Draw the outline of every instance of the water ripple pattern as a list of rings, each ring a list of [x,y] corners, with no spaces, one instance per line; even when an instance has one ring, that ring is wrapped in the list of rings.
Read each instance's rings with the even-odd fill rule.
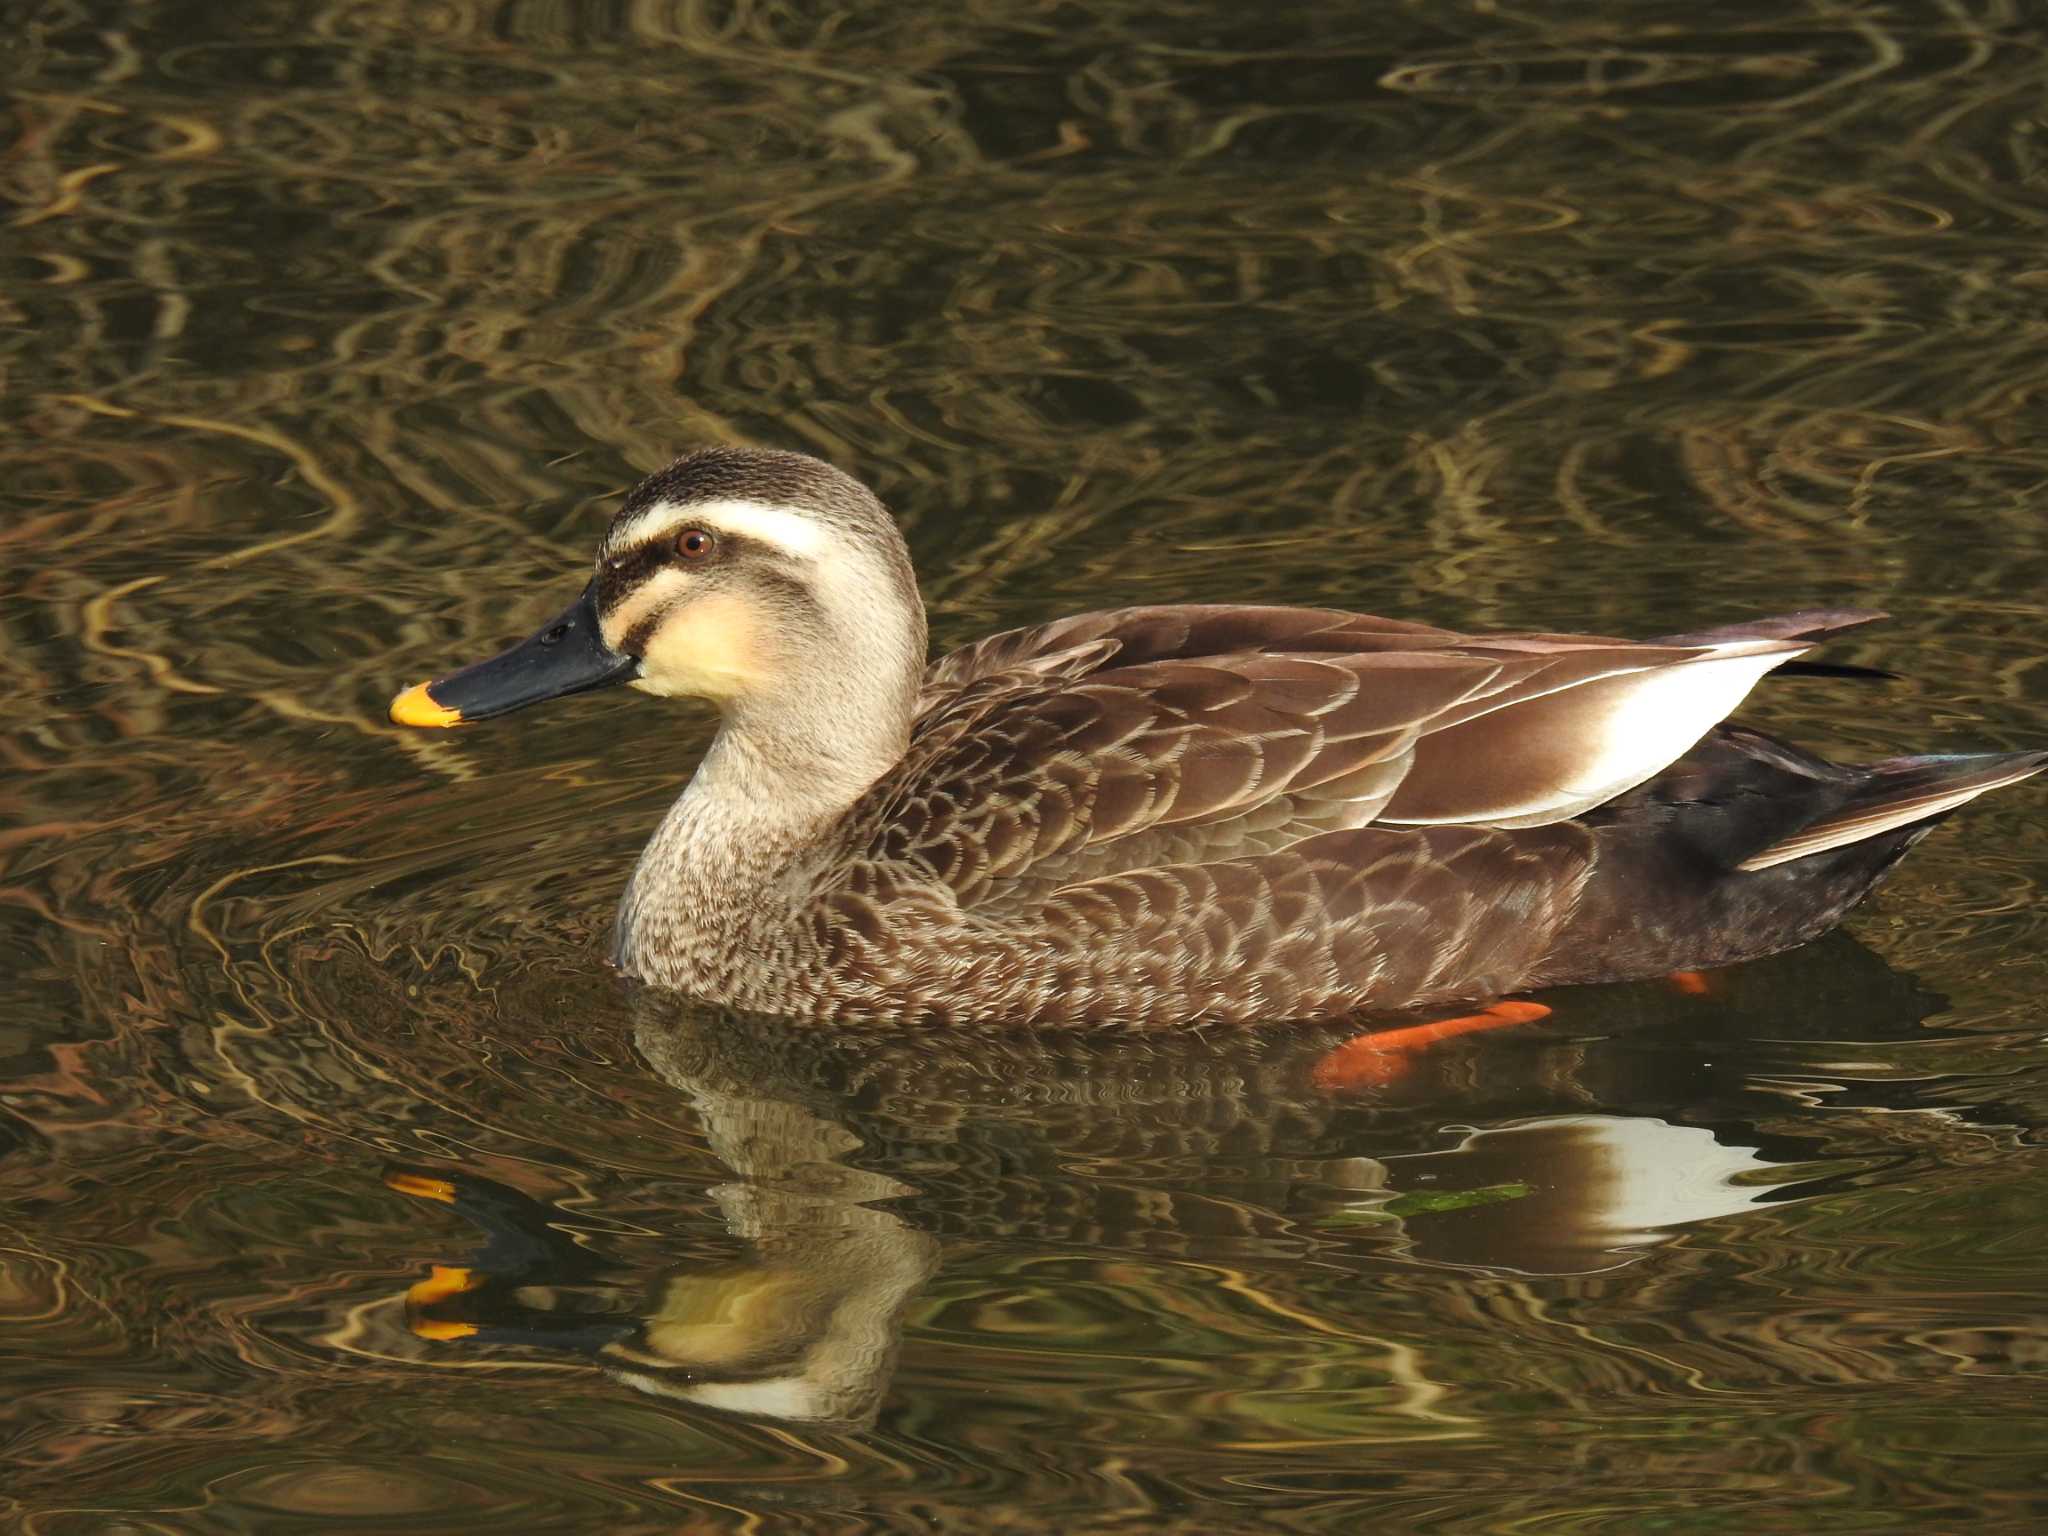
[[[824,1036],[624,992],[603,964],[613,902],[642,839],[709,739],[702,711],[603,698],[445,738],[387,724],[394,689],[527,631],[570,596],[614,496],[686,445],[742,439],[824,454],[874,483],[908,528],[940,643],[1110,603],[1238,598],[1332,604],[1449,623],[1645,634],[1836,602],[1894,610],[1839,655],[1905,674],[1884,688],[1816,680],[1760,695],[1750,716],[1838,755],[2038,745],[2048,727],[2048,462],[2038,403],[2048,391],[2047,33],[2013,3],[1235,7],[1180,0],[832,7],[797,0],[50,2],[11,18],[0,60],[0,755],[0,1524],[39,1536],[125,1531],[1729,1531],[2036,1530],[2042,1517],[2047,1085],[2039,1007],[2048,835],[2038,793],[1990,800],[1935,836],[1844,936],[1707,982],[1555,995],[1552,1019],[1341,1084],[1327,1066],[1348,1030],[1089,1038]]]

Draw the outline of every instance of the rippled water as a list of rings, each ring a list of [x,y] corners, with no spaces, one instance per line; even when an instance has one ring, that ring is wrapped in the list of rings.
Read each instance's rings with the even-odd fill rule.
[[[2046,735],[2047,38],[2024,8],[1990,5],[1443,6],[474,4],[55,4],[9,19],[0,238],[5,823],[0,825],[0,1511],[23,1531],[819,1530],[2029,1531],[2048,1514],[2043,813],[2037,786],[1983,802],[1930,840],[1844,935],[1710,982],[1558,993],[1543,1024],[1452,1042],[1397,1072],[1332,1072],[1346,1029],[1168,1037],[854,1037],[707,1016],[622,990],[602,964],[612,903],[641,840],[708,738],[703,713],[603,696],[445,739],[386,725],[393,689],[523,632],[569,596],[614,493],[686,444],[731,437],[822,452],[873,481],[908,526],[940,641],[1119,601],[1243,597],[1341,604],[1449,623],[1655,633],[1820,602],[1885,605],[1896,619],[1837,648],[1905,682],[1780,684],[1749,715],[1835,753],[2038,744]]]

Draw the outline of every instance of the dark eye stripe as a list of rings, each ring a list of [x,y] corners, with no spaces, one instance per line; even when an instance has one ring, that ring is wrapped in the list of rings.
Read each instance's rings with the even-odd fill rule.
[[[808,582],[790,572],[781,549],[744,536],[706,527],[715,540],[716,558],[696,563],[678,556],[675,543],[679,528],[602,559],[598,575],[598,607],[602,614],[622,604],[632,591],[661,569],[676,569],[695,581],[741,558],[748,562],[747,579],[763,592],[775,595],[793,607],[816,607],[816,597]],[[638,656],[676,604],[671,601],[637,622],[621,641],[621,650]]]
[[[662,604],[652,613],[638,621],[623,638],[620,647],[625,654],[636,657],[644,655],[646,646],[660,626],[666,619],[674,604]]]
[[[601,563],[598,576],[598,604],[601,611],[616,605],[624,595],[668,562],[673,549],[666,541],[638,545],[633,549],[606,557]]]

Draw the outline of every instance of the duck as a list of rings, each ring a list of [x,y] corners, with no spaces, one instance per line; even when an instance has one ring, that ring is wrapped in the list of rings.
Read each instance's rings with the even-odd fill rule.
[[[634,487],[610,521],[583,592],[559,616],[508,650],[397,694],[389,716],[407,728],[461,727],[556,698],[617,686],[710,702],[722,718],[697,770],[647,842],[618,905],[614,962],[624,977],[739,1011],[824,1023],[1205,1026],[1348,1018],[1726,966],[1800,945],[1833,927],[1934,825],[1966,802],[2048,768],[2048,751],[1905,756],[1843,766],[1727,719],[1758,681],[1838,633],[1886,616],[1868,609],[1816,609],[1646,640],[1538,632],[1478,633],[1314,607],[1156,603],[1085,613],[995,634],[927,661],[927,618],[904,536],[872,490],[831,464],[793,452],[726,444],[690,452]]]

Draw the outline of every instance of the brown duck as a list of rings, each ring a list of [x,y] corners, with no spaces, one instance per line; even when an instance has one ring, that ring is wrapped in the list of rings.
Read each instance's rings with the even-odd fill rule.
[[[398,695],[394,721],[448,727],[609,684],[711,700],[724,720],[700,768],[642,853],[618,914],[617,961],[626,974],[736,1008],[819,1019],[1199,1023],[1326,1017],[1727,964],[1797,945],[1829,928],[1936,822],[1969,799],[2048,767],[2048,752],[1909,757],[1841,767],[1723,719],[1762,675],[1875,612],[1816,610],[1644,642],[1549,634],[1468,635],[1389,619],[1290,607],[1176,605],[1120,608],[998,634],[926,664],[926,622],[904,540],[876,497],[838,470],[798,454],[719,447],[688,455],[635,488],[614,518],[584,594],[549,626],[508,652]]]

